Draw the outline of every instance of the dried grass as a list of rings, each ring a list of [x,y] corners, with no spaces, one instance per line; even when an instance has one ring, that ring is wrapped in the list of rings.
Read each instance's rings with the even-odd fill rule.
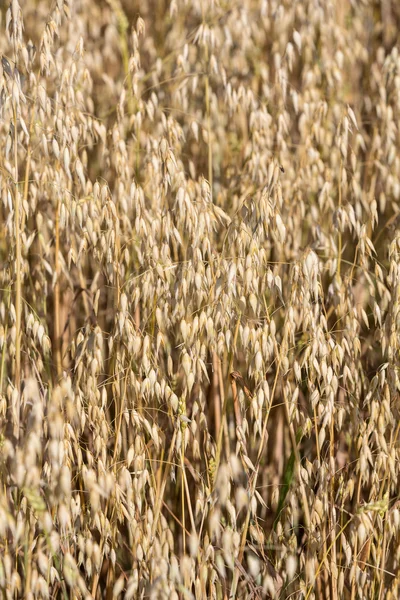
[[[400,523],[399,500],[400,200],[400,9],[396,1],[183,0],[136,2],[124,0],[14,0],[0,11],[0,133],[0,219],[0,590],[3,598],[169,598],[394,599],[399,597]]]

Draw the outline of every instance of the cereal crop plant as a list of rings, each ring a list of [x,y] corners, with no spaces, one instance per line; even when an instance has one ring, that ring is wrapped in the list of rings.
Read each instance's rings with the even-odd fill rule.
[[[0,590],[2,599],[216,599],[391,600],[399,597],[400,525],[399,499],[400,233],[400,4],[393,0],[13,0],[0,3]]]

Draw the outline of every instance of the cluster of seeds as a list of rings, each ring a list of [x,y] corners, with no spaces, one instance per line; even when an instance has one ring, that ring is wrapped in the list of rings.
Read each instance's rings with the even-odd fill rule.
[[[400,593],[399,433],[400,429],[400,6],[396,0],[147,0],[11,0],[0,7],[0,589],[3,599],[194,599],[279,598],[328,600],[397,599]]]

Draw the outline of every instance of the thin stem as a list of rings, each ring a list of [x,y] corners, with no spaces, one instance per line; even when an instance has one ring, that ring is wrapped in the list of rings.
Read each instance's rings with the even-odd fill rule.
[[[56,207],[55,226],[55,272],[56,278],[54,288],[54,332],[55,354],[57,375],[60,379],[62,372],[61,347],[60,307],[60,290],[59,286],[60,268],[59,258],[60,246],[60,199],[58,198]]]
[[[342,235],[340,229],[340,225],[339,223],[338,236],[338,246],[337,269],[337,276],[340,281],[341,274],[341,266],[342,244]],[[341,160],[339,173],[338,196],[338,208],[340,209],[342,205],[342,172],[343,164]]]
[[[0,393],[2,393],[3,387],[4,376],[5,368],[5,362],[7,351],[7,344],[3,343],[1,359],[0,374]],[[7,291],[8,296],[7,309],[9,311],[11,300],[11,292],[9,288]],[[7,339],[8,329],[8,323],[6,323],[4,329],[4,339]]]
[[[205,78],[205,94],[206,108],[207,120],[208,142],[208,178],[210,187],[211,201],[213,198],[213,159],[211,137],[211,125],[210,102],[210,85],[209,80],[208,57],[208,49],[206,46],[206,58],[207,62]]]
[[[172,461],[172,455],[174,450],[177,433],[177,429],[174,429],[173,437],[172,438],[165,468],[163,480],[160,489],[157,494],[155,505],[154,517],[152,529],[152,539],[153,539],[157,530],[158,522],[161,511],[166,484],[169,471],[170,465]]]
[[[223,402],[222,415],[222,426],[220,429],[217,443],[216,460],[216,468],[215,472],[217,475],[221,459],[222,439],[223,432],[226,425],[227,399],[228,395],[224,396],[224,388],[222,380],[222,373],[220,361],[219,362],[218,372],[219,376],[221,399],[222,404]],[[233,361],[241,318],[241,313],[239,313],[238,319],[236,325],[234,337],[232,347],[228,370],[230,374],[232,370]],[[229,454],[229,447],[227,450]],[[229,444],[229,438],[228,440],[228,446]]]
[[[15,188],[15,222],[16,264],[15,304],[16,318],[16,333],[15,356],[15,385],[18,391],[18,403],[15,409],[15,415],[16,421],[14,425],[14,436],[19,439],[20,400],[19,396],[21,388],[21,332],[22,310],[22,260],[21,256],[20,199],[18,184],[19,177],[18,164],[18,130],[17,107],[15,102],[13,109],[14,117],[14,166]]]
[[[219,392],[219,388],[218,381],[219,383],[218,368],[218,364],[219,360],[217,355],[215,351],[213,353],[213,358],[212,389],[212,397],[214,408],[215,434],[216,439],[219,440],[219,434],[221,426],[221,398]]]
[[[354,567],[353,578],[351,584],[351,600],[355,600],[356,594],[356,576],[358,549],[358,536],[355,537],[353,556],[353,569]],[[357,505],[358,507],[360,502],[361,486],[361,473],[358,480],[357,493]]]
[[[213,201],[213,160],[211,140],[211,124],[210,101],[210,92],[209,69],[209,54],[208,47],[209,46],[205,45],[205,100],[206,108],[208,143],[208,177],[210,188],[211,197],[211,201]],[[205,24],[205,14],[204,5],[202,1],[201,6],[203,27]]]
[[[337,600],[337,562],[335,538],[336,522],[334,478],[335,468],[334,445],[334,414],[332,414],[330,432],[330,464],[331,471],[330,486],[330,494],[331,498],[330,507],[331,508],[330,515],[331,522],[330,527],[332,543],[331,560],[331,590],[332,600]]]
[[[181,450],[181,491],[182,513],[182,524],[183,546],[183,553],[186,554],[186,544],[185,521],[185,476],[184,455],[185,451],[184,444],[184,429],[182,426],[181,431],[182,435]]]
[[[318,417],[316,407],[315,405],[313,410],[314,418],[314,422],[315,434],[316,446],[317,458],[319,466],[321,465],[321,459],[319,438],[319,434]],[[324,521],[322,529],[323,539],[323,550],[324,556],[327,556],[327,536],[326,521]],[[328,586],[329,584],[329,575],[328,562],[327,567],[324,572],[325,580],[325,585]]]

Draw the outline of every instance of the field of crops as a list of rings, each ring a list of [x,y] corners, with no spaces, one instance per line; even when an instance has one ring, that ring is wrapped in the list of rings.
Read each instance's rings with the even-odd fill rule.
[[[0,598],[7,600],[25,599],[318,600],[396,600],[400,595],[400,53],[400,4],[395,0],[12,0],[0,4]]]

